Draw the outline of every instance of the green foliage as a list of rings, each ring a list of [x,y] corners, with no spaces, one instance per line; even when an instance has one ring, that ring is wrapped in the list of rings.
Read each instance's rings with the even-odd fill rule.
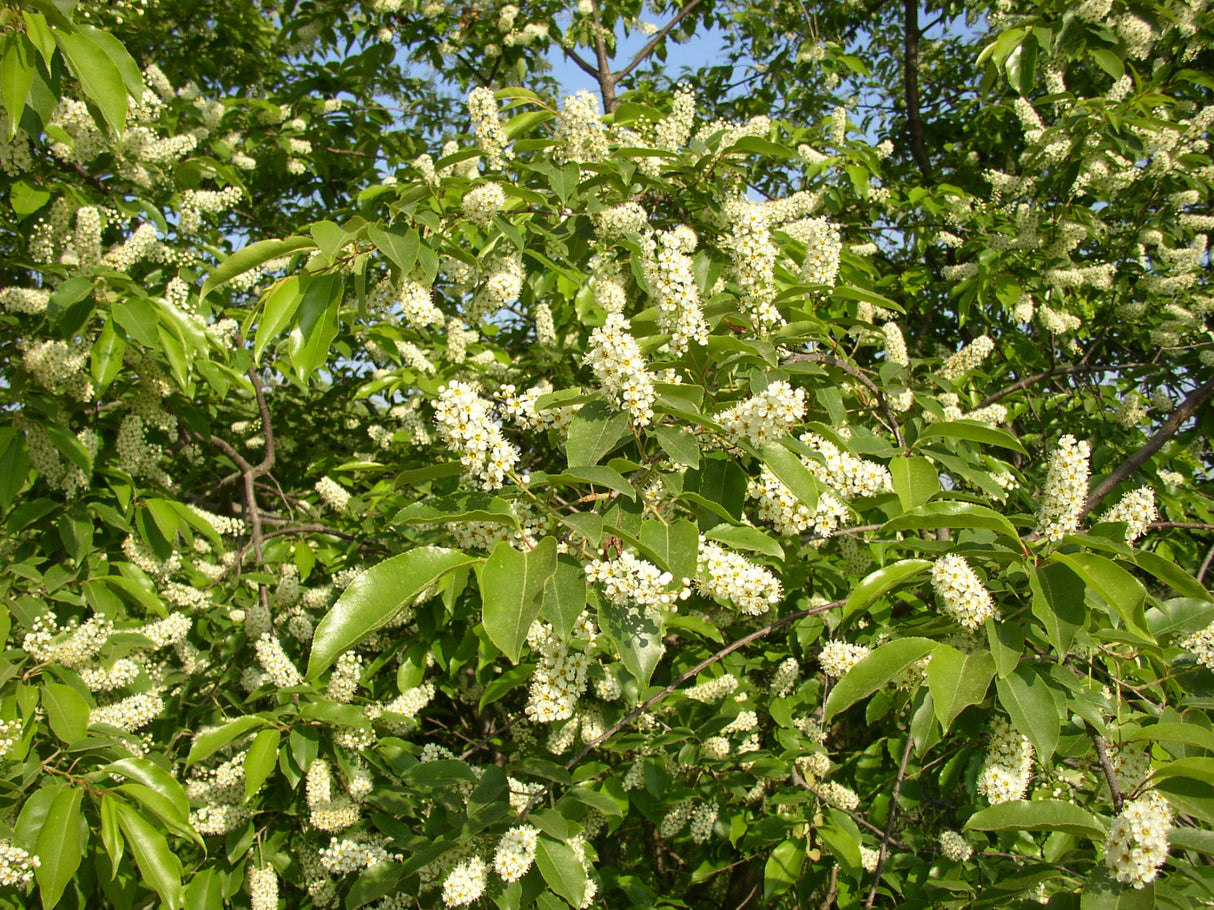
[[[1214,601],[1209,592],[1214,346],[1208,252],[1213,24],[1206,10],[1178,2],[886,7],[722,4],[448,5],[422,2],[108,3],[35,0],[0,9],[0,541],[6,569],[0,576],[0,907],[236,907],[805,907],[1198,907],[1214,896]],[[725,56],[670,93],[669,44],[728,26]],[[547,67],[557,53],[594,76],[607,117],[588,94],[558,102]],[[623,52],[645,14],[665,24],[639,52]]]

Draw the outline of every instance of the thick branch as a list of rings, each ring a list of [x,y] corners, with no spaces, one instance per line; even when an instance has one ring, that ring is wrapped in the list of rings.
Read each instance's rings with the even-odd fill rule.
[[[685,17],[691,13],[704,0],[690,0],[670,22],[656,33],[652,37],[626,66],[614,74],[613,79],[616,82],[625,77],[644,61],[653,51]]]
[[[1108,750],[1108,744],[1104,737],[1089,723],[1085,723],[1085,728],[1096,749],[1098,761],[1110,791],[1112,804],[1115,812],[1120,813],[1123,805],[1123,796],[1120,788],[1117,774],[1112,765]]]
[[[601,18],[599,4],[595,1],[594,10],[596,28],[594,37],[596,57],[598,69],[595,75],[599,83],[605,114],[614,114],[617,104],[615,92],[615,78],[612,73],[605,40],[603,36],[604,30]]]
[[[261,462],[252,468],[251,473],[254,478],[262,476],[269,472],[275,463],[275,439],[270,414],[265,400],[262,383],[254,367],[250,366],[248,372],[251,381],[261,418],[263,435],[265,439],[265,453]]]
[[[569,59],[579,68],[589,75],[597,80],[599,75],[598,71],[594,67],[571,48],[563,47],[562,49],[565,56]]]
[[[904,86],[911,150],[916,163],[925,180],[932,180],[932,167],[925,142],[925,126],[922,118],[919,88],[919,47],[920,31],[918,21],[918,0],[904,0],[905,43],[903,64]]]
[[[865,910],[871,910],[881,881],[894,826],[897,818],[898,800],[914,745],[914,737],[908,732],[906,741],[889,806],[889,815],[882,836],[874,878],[864,904]]]
[[[1171,439],[1194,413],[1214,395],[1214,378],[1195,389],[1189,395],[1148,441],[1110,474],[1091,492],[1083,508],[1080,519],[1092,512],[1109,493],[1145,463]]]

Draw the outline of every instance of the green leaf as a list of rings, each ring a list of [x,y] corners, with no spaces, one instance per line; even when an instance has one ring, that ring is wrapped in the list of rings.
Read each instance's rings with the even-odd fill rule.
[[[628,414],[614,411],[601,401],[591,401],[584,405],[574,416],[570,422],[566,447],[569,466],[595,465],[618,444],[625,435],[631,435]]]
[[[341,277],[335,273],[314,277],[308,281],[299,308],[297,321],[288,338],[288,356],[301,385],[327,361],[332,343],[338,332],[338,318],[344,287]]]
[[[452,570],[476,560],[456,550],[433,547],[420,547],[389,559],[369,569],[353,581],[317,626],[314,634],[307,674],[309,680],[314,679],[334,662],[340,654],[386,624],[404,607],[408,605],[431,584]]]
[[[172,910],[182,906],[181,863],[170,848],[164,835],[138,811],[127,805],[121,803],[118,807],[119,822],[142,876],[143,881],[155,890],[165,904]]]
[[[344,906],[352,910],[394,893],[399,893],[399,884],[404,875],[401,864],[392,862],[381,862],[373,865],[358,873],[344,900]]]
[[[243,761],[243,768],[245,776],[245,800],[250,800],[259,790],[276,766],[281,739],[281,733],[276,729],[267,729],[259,732],[247,752]]]
[[[774,848],[766,861],[764,869],[764,889],[765,899],[769,899],[787,891],[800,880],[806,857],[804,841],[800,839],[783,841]]]
[[[905,511],[924,504],[936,493],[940,491],[939,473],[929,459],[921,457],[898,456],[891,459],[888,466],[891,473],[895,491]]]
[[[988,641],[996,666],[997,675],[1001,678],[1006,677],[1016,669],[1025,650],[1025,643],[1023,631],[1018,624],[1010,622],[1000,622],[988,617],[985,625]]]
[[[967,707],[984,700],[996,670],[995,662],[990,652],[978,651],[967,654],[947,645],[939,645],[932,651],[932,657],[927,669],[927,681],[933,698],[935,715],[946,733],[954,719]]]
[[[641,526],[640,541],[658,558],[659,566],[671,572],[676,580],[694,578],[697,574],[699,534],[695,524],[685,519],[668,524],[655,520],[644,521]]]
[[[662,630],[658,622],[640,610],[629,605],[619,606],[605,598],[599,608],[599,622],[602,629],[614,643],[627,670],[644,686],[648,685],[654,671],[664,652],[662,641]]]
[[[1182,596],[1208,601],[1214,600],[1209,592],[1197,579],[1173,562],[1153,552],[1142,550],[1134,550],[1128,558],[1137,566],[1166,584]]]
[[[1194,723],[1164,722],[1135,728],[1133,725],[1125,724],[1118,728],[1120,741],[1134,741],[1147,740],[1152,742],[1181,744],[1200,748],[1214,753],[1214,731]]]
[[[566,845],[542,836],[538,842],[535,859],[536,864],[549,887],[575,907],[581,906],[586,886],[586,874],[581,862],[572,849]]]
[[[400,226],[384,229],[373,224],[368,227],[368,239],[396,265],[402,276],[407,277],[415,265],[421,244],[420,236],[415,228],[407,227],[401,232]]]
[[[894,640],[880,646],[854,666],[831,690],[824,706],[824,719],[828,720],[862,699],[867,697],[897,677],[910,666],[932,651],[937,644],[929,639],[912,637]]]
[[[799,456],[779,444],[767,444],[762,449],[762,460],[771,472],[812,512],[817,509],[820,485],[817,479],[804,464]]]
[[[1028,568],[1030,585],[1032,592],[1032,614],[1043,624],[1050,642],[1060,656],[1067,654],[1077,632],[1086,622],[1083,584],[1075,574],[1065,567],[1057,564],[1048,564],[1040,568]]]
[[[113,134],[120,136],[124,128],[128,104],[127,91],[121,72],[105,50],[87,35],[79,31],[73,32],[54,30],[54,38],[87,97],[94,102]]]
[[[46,711],[49,724],[56,736],[65,743],[73,743],[83,738],[87,731],[90,709],[86,700],[74,689],[64,684],[49,682],[42,686],[42,704]]]
[[[540,612],[545,585],[557,568],[556,537],[544,537],[532,550],[520,552],[504,541],[499,542],[481,569],[480,576],[484,628],[491,641],[514,663],[518,663],[530,626]]]
[[[1214,758],[1208,757],[1191,757],[1177,760],[1155,767],[1153,774],[1153,780],[1160,781],[1170,778],[1180,777],[1199,781],[1209,784],[1214,784]]]
[[[499,700],[515,689],[525,685],[533,674],[535,669],[533,665],[524,664],[505,670],[496,676],[485,686],[479,702],[479,709],[483,710],[485,706]]]
[[[48,910],[57,904],[67,886],[73,879],[83,856],[84,839],[87,835],[81,811],[83,791],[75,787],[62,789],[55,796],[38,837],[36,852],[41,862],[35,873],[44,910]]]
[[[725,545],[733,549],[757,552],[782,561],[786,556],[783,547],[761,530],[752,527],[721,524],[708,531],[704,536],[708,539]]]
[[[1044,678],[1026,666],[1021,666],[1006,677],[996,679],[996,686],[1000,703],[1008,713],[1014,727],[1022,734],[1028,737],[1036,749],[1039,761],[1048,761],[1053,754],[1060,734],[1062,707],[1060,699]]]
[[[204,760],[222,747],[258,727],[267,725],[267,719],[256,715],[245,715],[237,718],[212,730],[200,734],[194,740],[186,760],[188,766]]]
[[[555,571],[545,584],[540,616],[552,625],[562,640],[567,639],[578,617],[585,608],[587,602],[586,575],[581,563],[569,554],[558,554]]]
[[[1091,50],[1094,61],[1115,80],[1119,80],[1123,76],[1125,71],[1124,64],[1120,56],[1109,48],[1095,48]]]
[[[9,118],[8,135],[2,138],[6,141],[11,141],[17,134],[27,98],[34,79],[35,65],[33,57],[34,49],[24,35],[14,34],[0,61],[0,95]]]
[[[663,450],[676,464],[692,468],[698,468],[700,461],[700,446],[694,435],[682,428],[661,425],[649,428],[647,432],[657,438]]]
[[[885,593],[902,584],[908,579],[931,569],[933,563],[923,559],[907,559],[879,569],[871,573],[859,582],[853,589],[844,605],[842,616],[845,619],[866,607]]]
[[[1085,552],[1071,554],[1055,553],[1051,559],[1068,567],[1117,612],[1129,630],[1148,640],[1154,639],[1145,620],[1144,609],[1146,591],[1142,584],[1130,573],[1105,557]]]
[[[558,474],[547,475],[545,479],[547,483],[587,483],[620,492],[632,500],[636,499],[637,493],[632,484],[618,472],[605,466],[585,465],[587,466],[573,466]],[[537,482],[537,475],[532,474],[533,484]]]
[[[116,877],[120,864],[125,852],[125,847],[118,816],[118,807],[123,801],[109,792],[102,794],[99,810],[100,822],[100,831],[102,842],[111,864],[111,879]]]
[[[189,810],[189,801],[180,782],[162,767],[146,759],[132,757],[113,762],[99,769],[111,775],[118,775],[141,784],[159,793],[172,804],[178,815],[184,822],[188,822]]]
[[[1214,855],[1214,831],[1211,831],[1193,827],[1174,827],[1169,832],[1168,838],[1170,847],[1174,850],[1190,850],[1208,855]]]
[[[310,237],[294,236],[289,238],[264,240],[249,245],[234,253],[212,270],[202,288],[200,294],[200,302],[212,291],[236,277],[262,265],[269,261],[299,250],[317,248],[317,243]]]
[[[1141,889],[1117,882],[1104,863],[1098,863],[1089,876],[1085,880],[1080,898],[1079,910],[1152,910],[1156,907],[1155,882],[1148,883]]]
[[[116,377],[121,369],[126,346],[126,342],[114,327],[114,321],[112,317],[106,320],[98,337],[92,347],[90,357],[90,371],[99,392],[104,391]]]
[[[195,874],[186,888],[184,897],[186,906],[191,910],[224,910],[224,902],[223,881],[221,877],[214,869],[205,868]]]
[[[970,830],[991,831],[1059,831],[1101,840],[1106,833],[1098,818],[1075,804],[1059,800],[1016,800],[998,804],[976,812],[966,823],[965,828]]]
[[[1019,536],[1010,521],[999,513],[986,507],[970,503],[953,501],[937,501],[915,508],[885,523],[881,528],[881,534],[897,530],[918,530],[940,528],[974,528],[990,530],[1006,535],[1021,545]]]
[[[484,492],[471,492],[435,497],[428,497],[398,511],[392,520],[394,524],[476,521],[493,522],[519,527],[519,520],[510,503],[503,499]]]
[[[276,282],[264,295],[262,301],[262,314],[258,324],[254,345],[254,361],[259,362],[266,346],[289,325],[296,313],[303,298],[303,284],[299,276],[288,276]]]
[[[121,75],[127,94],[136,99],[142,99],[144,89],[143,77],[138,64],[131,56],[121,42],[114,36],[98,28],[82,24],[78,29],[106,53]]]

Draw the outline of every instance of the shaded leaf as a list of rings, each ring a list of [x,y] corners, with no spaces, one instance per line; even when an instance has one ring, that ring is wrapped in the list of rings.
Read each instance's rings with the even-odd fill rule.
[[[530,627],[540,612],[545,585],[557,568],[556,537],[544,537],[531,551],[518,551],[505,541],[499,542],[481,569],[480,580],[484,628],[490,639],[513,663],[517,664]]]

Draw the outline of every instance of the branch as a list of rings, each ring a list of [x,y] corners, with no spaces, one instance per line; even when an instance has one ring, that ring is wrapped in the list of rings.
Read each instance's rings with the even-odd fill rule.
[[[270,414],[264,396],[262,383],[254,367],[250,366],[247,371],[251,381],[261,418],[263,435],[265,439],[265,453],[262,460],[257,466],[253,467],[251,472],[254,478],[265,475],[273,466],[275,462],[275,439]]]
[[[603,34],[604,30],[601,19],[599,3],[595,0],[594,4],[595,30],[594,36],[596,57],[598,69],[595,75],[599,83],[605,114],[613,114],[617,105],[617,100],[615,94],[615,79],[611,71],[611,67]]]
[[[1104,737],[1098,733],[1091,723],[1085,722],[1085,728],[1095,747],[1099,764],[1109,788],[1112,804],[1115,812],[1120,814],[1123,804],[1123,797],[1116,772],[1112,765],[1108,750],[1108,744]]]
[[[892,832],[897,816],[898,800],[905,777],[909,760],[914,744],[914,739],[908,730],[906,743],[895,782],[890,804],[889,814],[882,837],[874,879],[865,901],[865,910],[871,910],[882,878],[884,866],[887,858],[888,847],[892,841]]]
[[[904,86],[911,151],[917,165],[925,180],[932,180],[932,165],[926,148],[925,127],[921,113],[918,66],[920,32],[918,22],[918,0],[904,0],[905,43],[903,64]]]
[[[884,395],[878,386],[859,368],[833,356],[817,352],[795,354],[783,362],[787,363],[808,362],[822,363],[839,369],[856,379],[875,396],[884,415],[889,423],[892,432],[899,447],[905,447],[905,442],[897,420]]]
[[[1181,529],[1182,530],[1214,530],[1214,524],[1192,522],[1170,521],[1164,521],[1160,522],[1154,522],[1148,525],[1149,530]]]
[[[1107,495],[1162,448],[1164,444],[1174,436],[1180,428],[1214,393],[1214,378],[1193,390],[1163,424],[1151,439],[1121,464],[1091,492],[1079,517],[1081,519],[1092,512]]]
[[[644,45],[631,62],[613,76],[613,81],[617,82],[626,76],[634,69],[641,64],[678,24],[700,4],[703,0],[690,0],[670,22],[660,30]]]
[[[1214,544],[1208,551],[1198,572],[1196,578],[1199,584],[1203,583],[1204,577],[1211,564],[1214,559]]]
[[[979,408],[985,407],[996,402],[1009,395],[1041,381],[1082,372],[1111,372],[1153,366],[1145,363],[1132,363],[1113,366],[1104,365],[1098,366],[1082,363],[1073,366],[1056,368],[1027,376],[1000,390],[988,396],[979,404]]]
[[[572,61],[579,68],[597,80],[599,75],[598,71],[571,48],[563,47],[562,49],[566,57]]]

